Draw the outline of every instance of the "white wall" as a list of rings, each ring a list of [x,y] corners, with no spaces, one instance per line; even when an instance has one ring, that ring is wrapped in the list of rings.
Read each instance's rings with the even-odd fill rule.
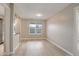
[[[5,10],[4,14],[5,12],[3,20],[4,26],[3,24],[4,28],[4,51],[6,55],[9,55],[10,53],[10,9],[7,5],[4,6]]]
[[[18,47],[20,43],[20,18],[16,17],[15,17],[13,29],[14,27],[15,31],[14,29],[13,40],[13,51],[15,52]]]
[[[20,41],[19,40],[19,34],[16,34],[12,36],[14,37],[13,41],[13,52],[14,54],[16,50],[19,46]]]
[[[65,9],[61,11],[53,17],[49,19],[48,18],[47,25],[47,32],[48,40],[55,43],[63,48],[69,52],[69,53],[74,54],[73,46],[74,42],[74,39],[75,41],[73,34],[74,36],[74,17],[73,8],[79,4],[71,4],[71,5],[65,8]]]
[[[75,13],[75,18],[73,19],[77,19],[75,21],[75,31],[76,29],[75,34],[75,41],[74,39],[75,43],[74,48],[75,52],[74,50],[75,54],[75,55],[79,55],[79,4],[78,6],[74,8],[74,13],[75,11],[74,15]]]

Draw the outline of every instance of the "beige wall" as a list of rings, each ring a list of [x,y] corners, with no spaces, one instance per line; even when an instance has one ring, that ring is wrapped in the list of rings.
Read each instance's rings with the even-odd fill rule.
[[[53,17],[50,18],[47,22],[47,32],[48,40],[52,42],[53,44],[53,42],[57,44],[57,45],[62,47],[63,48],[68,52],[71,54],[74,54],[74,49],[73,51],[74,46],[73,48],[74,44],[74,39],[75,41],[74,36],[74,7],[78,5],[79,4],[71,4],[71,5],[67,7],[63,10],[61,11]]]
[[[46,23],[45,25],[46,21],[42,20],[21,20],[21,36],[22,40],[25,39],[23,40],[30,39],[38,39],[36,38],[41,39],[45,39],[46,37],[46,28],[45,30],[46,26]],[[29,23],[31,22],[35,23],[39,23],[43,24],[43,28],[42,33],[41,35],[30,35],[29,32]]]

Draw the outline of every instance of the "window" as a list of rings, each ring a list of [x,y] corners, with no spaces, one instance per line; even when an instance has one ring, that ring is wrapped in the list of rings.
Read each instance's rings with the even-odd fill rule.
[[[37,35],[42,33],[42,24],[29,24],[29,30],[30,34],[32,34]]]

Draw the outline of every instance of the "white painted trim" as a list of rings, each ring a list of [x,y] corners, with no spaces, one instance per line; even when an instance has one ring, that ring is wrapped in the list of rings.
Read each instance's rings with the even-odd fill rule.
[[[21,44],[20,42],[13,51],[13,52],[6,53],[2,54],[5,56],[9,56],[15,54],[15,53],[17,49]]]
[[[78,29],[78,21],[79,17],[78,19],[79,12],[78,8],[79,10],[79,5],[73,8],[74,19],[75,29],[74,33],[75,31],[74,36],[74,55],[78,56],[79,55],[78,52],[77,45],[79,40]]]
[[[14,55],[17,49],[20,45],[21,44],[18,44],[15,49],[11,52],[7,53],[9,52],[3,54],[3,56],[9,56]]]
[[[29,35],[41,35],[42,33],[43,26],[41,29],[41,33],[37,33],[36,30],[40,28],[36,28],[35,26],[35,33],[31,33],[30,30],[30,26],[29,28]],[[32,24],[36,24],[37,25],[39,23],[31,23],[30,21],[29,25]],[[40,23],[42,26],[44,25]]]
[[[38,40],[41,39],[39,40],[46,39],[48,38],[40,38],[36,37],[38,38],[21,38],[21,40]]]
[[[13,51],[15,54],[15,52],[19,46],[21,44],[18,44]]]
[[[47,39],[49,42],[62,50],[71,56],[73,56],[73,54],[59,45],[57,43],[53,42],[48,39]]]

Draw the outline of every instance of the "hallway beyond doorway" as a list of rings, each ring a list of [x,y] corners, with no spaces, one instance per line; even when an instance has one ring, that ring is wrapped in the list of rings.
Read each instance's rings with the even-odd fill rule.
[[[28,41],[23,41],[18,49],[17,49],[15,54],[13,55],[20,56],[67,56],[68,54],[64,52],[60,49],[53,45],[49,42],[46,40],[32,40]]]

